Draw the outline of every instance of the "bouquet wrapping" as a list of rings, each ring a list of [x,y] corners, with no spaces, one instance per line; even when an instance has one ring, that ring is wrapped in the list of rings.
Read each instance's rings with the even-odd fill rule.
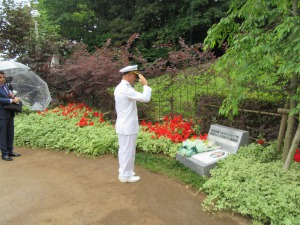
[[[210,140],[191,139],[188,139],[182,142],[182,146],[179,149],[178,153],[183,156],[187,157],[191,157],[193,155],[198,153],[211,151],[216,149],[220,148],[214,141]]]

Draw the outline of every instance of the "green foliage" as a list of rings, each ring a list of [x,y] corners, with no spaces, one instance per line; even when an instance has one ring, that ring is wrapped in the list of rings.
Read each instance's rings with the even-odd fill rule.
[[[0,30],[0,48],[7,59],[14,59],[18,58],[19,61],[28,65],[36,72],[40,75],[46,70],[44,67],[45,63],[49,63],[49,60],[54,53],[58,53],[58,48],[64,44],[64,40],[58,34],[59,30],[59,26],[50,24],[43,11],[39,13],[27,5],[17,4],[12,1],[7,1],[6,3],[1,5],[0,16],[1,23]]]
[[[254,143],[251,144],[247,146],[243,146],[239,148],[239,151],[238,156],[240,157],[244,157],[251,160],[256,161],[263,163],[266,163],[275,161],[280,159],[280,157],[278,154],[276,148],[277,150],[276,142],[270,142],[272,143],[266,146]]]
[[[227,43],[228,47],[225,54],[217,61],[213,68],[217,74],[227,80],[229,89],[227,97],[220,112],[227,115],[231,112],[237,114],[238,104],[243,100],[254,90],[261,90],[268,92],[281,91],[288,99],[290,94],[287,90],[287,86],[291,80],[292,76],[299,72],[299,57],[300,43],[298,35],[300,19],[299,15],[295,15],[291,16],[291,0],[278,1],[274,0],[262,1],[254,0],[238,1],[232,1],[230,8],[229,15],[221,20],[219,24],[215,25],[208,31],[208,35],[205,40],[206,47],[215,47]]]
[[[16,117],[15,126],[15,144],[18,146],[28,146],[37,148],[56,149],[63,149],[68,152],[73,151],[80,154],[85,154],[95,156],[107,153],[116,153],[118,148],[117,143],[117,137],[114,129],[111,125],[105,124],[94,126],[80,127],[75,125],[78,121],[75,119],[66,120],[66,118],[62,116],[55,116],[48,114],[42,116],[32,113],[28,115],[24,114],[20,114]]]
[[[86,4],[86,1],[72,1],[48,0],[42,0],[38,1],[37,8],[39,11],[43,11],[47,16],[47,20],[51,22],[52,25],[56,25],[60,27],[60,35],[68,40],[85,41],[89,42],[90,33],[94,31],[97,24],[96,22],[97,18],[94,11]],[[98,34],[96,31],[96,35]]]
[[[15,119],[15,145],[20,146],[28,146],[36,148],[57,149],[61,149],[68,152],[73,151],[79,154],[96,156],[108,153],[116,154],[118,150],[118,143],[115,129],[110,123],[94,123],[98,125],[81,127],[77,126],[78,118],[66,118],[66,117],[48,113],[43,116],[36,113],[23,113],[17,115]],[[178,145],[165,138],[155,139],[151,138],[152,134],[144,132],[140,132],[137,141],[137,150],[144,151],[150,153],[163,153],[172,157],[174,157],[178,149]]]
[[[150,153],[163,153],[172,157],[176,157],[175,156],[180,146],[180,144],[176,144],[174,143],[169,139],[162,137],[158,138],[151,138],[154,134],[146,132],[139,132],[138,138],[137,141],[137,149],[140,150]]]
[[[109,33],[105,34],[100,34],[95,36],[95,38],[94,38],[87,43],[88,47],[88,51],[90,52],[94,52],[95,50],[95,46],[102,47],[103,47],[107,40],[113,36]]]
[[[92,1],[80,0],[72,1],[50,0],[38,0],[38,9],[46,12],[48,16],[48,20],[61,28],[60,33],[63,37],[69,40],[77,40],[89,45],[90,50],[96,42],[94,40],[97,36],[109,33],[113,39],[112,41],[117,45],[125,43],[128,38],[134,33],[139,33],[143,34],[141,41],[143,46],[150,50],[154,44],[173,42],[174,45],[180,37],[187,39],[192,43],[202,42],[205,36],[206,32],[212,24],[218,22],[225,14],[228,9],[229,0],[220,0],[216,1],[198,0],[189,1],[183,0],[178,1],[172,0],[166,1],[132,0],[115,1],[99,0]]]
[[[15,5],[14,1],[8,0],[10,1],[4,1],[0,6],[0,20],[1,24],[0,29],[0,47],[1,53],[6,54],[6,58],[14,58],[18,56],[23,54],[26,50],[26,43],[30,35],[30,32],[33,26],[32,18],[30,12],[30,8],[27,6],[23,7],[20,5]]]
[[[169,42],[176,43],[180,37],[189,40],[190,44],[201,42],[205,37],[206,32],[212,24],[217,22],[224,16],[228,8],[229,1],[223,0],[219,1],[195,0],[191,1],[179,0],[175,1],[155,1],[151,2],[147,1],[143,1],[137,2],[137,9],[134,15],[133,19],[139,32],[143,34],[143,41],[146,45],[148,40],[152,43],[158,44],[159,43],[167,43]]]
[[[112,38],[113,38],[114,43],[113,41],[114,46],[119,46],[124,44],[127,40],[134,32],[134,30],[132,22],[119,17],[117,17],[108,24],[108,28]]]
[[[217,164],[219,165],[211,171],[212,178],[204,184],[203,189],[209,195],[204,202],[204,207],[208,209],[223,210],[232,210],[243,215],[252,217],[256,224],[266,224],[291,225],[300,224],[300,218],[299,214],[300,206],[300,188],[299,183],[300,177],[299,168],[296,164],[288,171],[282,170],[282,162],[276,159],[275,153],[277,145],[273,144],[265,148],[262,145],[252,144],[246,147],[242,147],[236,155],[232,155]]]
[[[149,49],[145,48],[142,46],[143,47],[139,47],[139,49],[141,52],[143,56],[147,61],[148,62],[152,62],[159,58],[160,58],[164,59],[168,57],[168,54],[171,49],[171,48],[164,47],[158,48],[151,48]]]

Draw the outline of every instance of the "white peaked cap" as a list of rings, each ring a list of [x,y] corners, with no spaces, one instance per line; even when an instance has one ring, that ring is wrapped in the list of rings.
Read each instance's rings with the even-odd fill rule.
[[[132,71],[137,71],[138,70],[138,66],[136,65],[132,65],[134,66],[127,66],[123,68],[120,70],[118,70],[122,73],[124,73]]]

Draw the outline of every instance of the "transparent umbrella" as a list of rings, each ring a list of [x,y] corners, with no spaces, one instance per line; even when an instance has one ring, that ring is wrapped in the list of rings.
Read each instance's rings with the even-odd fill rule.
[[[43,110],[47,108],[51,101],[51,96],[48,87],[47,83],[38,76],[38,75],[31,71],[29,67],[23,64],[17,62],[11,61],[0,61],[0,70],[4,71],[6,75],[7,79],[17,96],[22,100],[23,104],[27,106],[32,110]]]

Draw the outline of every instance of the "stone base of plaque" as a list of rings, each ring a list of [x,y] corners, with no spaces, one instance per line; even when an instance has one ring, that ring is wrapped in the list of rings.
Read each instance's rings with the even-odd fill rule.
[[[210,175],[210,170],[216,166],[219,159],[227,157],[228,154],[225,151],[221,150],[214,150],[214,151],[196,154],[191,157],[188,158],[179,154],[176,154],[176,160],[177,160],[181,163],[195,172],[200,175],[209,177]],[[219,154],[220,152],[223,154],[222,156],[214,157],[215,154]]]
[[[248,144],[249,138],[249,132],[216,124],[210,126],[210,128],[207,139],[210,140],[215,141],[219,147],[218,149],[212,151],[199,153],[192,156],[188,158],[177,153],[176,158],[178,161],[198,174],[202,176],[210,176],[210,170],[217,165],[217,161],[226,158],[229,154],[233,154],[237,153],[239,147]]]
[[[210,172],[209,171],[214,167],[215,167],[217,162],[216,162],[212,164],[208,165],[196,159],[184,157],[179,154],[176,155],[176,160],[177,160],[187,167],[189,168],[198,174],[202,176],[210,176]]]

